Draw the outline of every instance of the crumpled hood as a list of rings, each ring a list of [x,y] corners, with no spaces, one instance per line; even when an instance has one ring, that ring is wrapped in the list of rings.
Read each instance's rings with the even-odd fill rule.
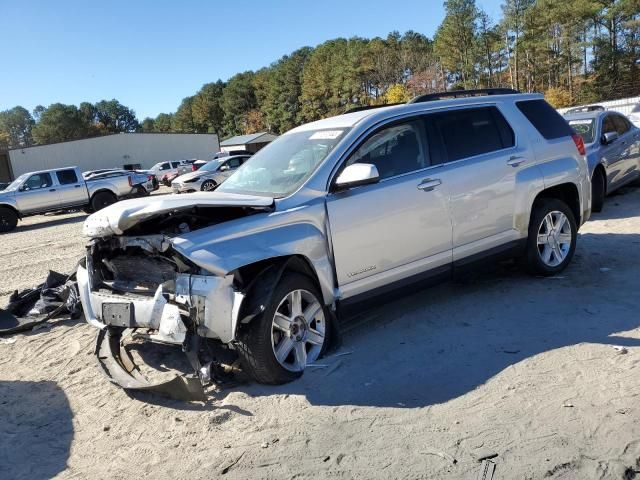
[[[202,207],[232,207],[267,208],[273,206],[274,202],[273,198],[217,192],[199,192],[186,195],[160,195],[121,201],[103,209],[89,216],[86,220],[83,227],[83,235],[92,238],[123,234],[124,231],[145,220],[177,210],[191,208],[195,206]]]

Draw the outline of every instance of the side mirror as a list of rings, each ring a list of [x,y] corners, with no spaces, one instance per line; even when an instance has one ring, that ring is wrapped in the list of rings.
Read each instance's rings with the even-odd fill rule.
[[[601,142],[603,145],[607,145],[612,143],[619,138],[619,136],[617,132],[607,132],[602,135],[602,140]]]
[[[371,164],[362,164],[356,163],[348,166],[343,170],[336,180],[335,184],[336,190],[345,190],[354,187],[376,183],[379,181],[379,174],[376,166]]]
[[[24,184],[19,187],[19,191],[28,191],[29,189],[28,185]]]
[[[227,171],[231,168],[227,165],[223,165],[220,167],[220,171]]]

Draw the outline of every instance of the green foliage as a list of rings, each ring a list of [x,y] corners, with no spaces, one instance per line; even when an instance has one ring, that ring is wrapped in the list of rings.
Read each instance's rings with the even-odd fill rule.
[[[20,106],[0,113],[0,145],[19,146],[111,133],[136,131],[151,132],[217,133],[222,137],[265,130],[280,134],[302,123],[342,113],[351,107],[404,101],[418,94],[462,88],[511,87],[524,91],[541,91],[556,107],[640,95],[640,0],[503,0],[501,19],[492,19],[471,0],[446,0],[445,16],[433,39],[414,31],[389,33],[385,38],[340,38],[329,40],[314,48],[304,47],[255,72],[249,71],[235,75],[226,82],[220,80],[203,85],[194,95],[184,98],[174,114],[161,113],[155,119],[147,118],[139,125],[134,112],[114,99],[93,104],[84,102],[78,106],[55,104],[47,108],[38,105],[31,116]]]
[[[223,121],[223,134],[226,136],[236,135],[246,131],[248,112],[257,108],[257,102],[255,93],[255,89],[253,84],[255,73],[248,71],[249,72],[240,73],[230,78],[225,87],[222,94],[222,108],[224,112]]]
[[[196,132],[200,133],[204,133],[208,132],[213,133],[222,131],[224,113],[222,107],[222,95],[225,84],[219,80],[217,82],[205,84],[195,95],[192,100],[191,106],[193,121]]]
[[[154,132],[164,133],[171,132],[173,123],[173,114],[160,113],[154,121]]]
[[[196,126],[193,113],[193,103],[194,97],[185,97],[182,101],[175,114],[172,119],[171,126],[171,131],[181,133],[196,133]]]
[[[102,129],[108,133],[114,133],[133,132],[137,131],[140,127],[134,111],[123,105],[115,99],[109,101],[103,100],[95,104],[91,110],[94,114],[94,119],[96,124],[100,125]],[[84,103],[80,106],[81,113],[84,105],[91,105]]]
[[[144,133],[151,133],[155,132],[155,120],[149,117],[147,117],[142,121],[141,126],[141,132]]]
[[[36,142],[40,144],[44,144],[64,141],[85,138],[89,135],[89,125],[86,121],[82,112],[74,105],[68,105],[56,103],[51,105],[42,112],[39,120],[33,128],[33,137]]]
[[[28,110],[20,106],[0,112],[0,148],[13,148],[26,147],[33,144],[32,130],[35,122]]]

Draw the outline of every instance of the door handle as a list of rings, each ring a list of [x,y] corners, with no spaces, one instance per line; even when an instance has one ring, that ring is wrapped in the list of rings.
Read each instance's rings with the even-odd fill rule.
[[[513,167],[519,166],[521,164],[526,160],[524,157],[520,156],[511,156],[507,162],[507,164]]]
[[[81,185],[75,185],[74,189],[75,188],[81,188]]]
[[[440,179],[425,179],[416,187],[420,190],[425,191],[431,191],[442,183]]]
[[[54,192],[57,190],[55,189],[50,189],[49,192]]]

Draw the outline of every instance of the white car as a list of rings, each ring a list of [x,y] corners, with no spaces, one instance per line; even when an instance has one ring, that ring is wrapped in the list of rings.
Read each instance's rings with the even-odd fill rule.
[[[632,109],[628,116],[627,117],[636,127],[640,128],[640,103],[637,103]]]

